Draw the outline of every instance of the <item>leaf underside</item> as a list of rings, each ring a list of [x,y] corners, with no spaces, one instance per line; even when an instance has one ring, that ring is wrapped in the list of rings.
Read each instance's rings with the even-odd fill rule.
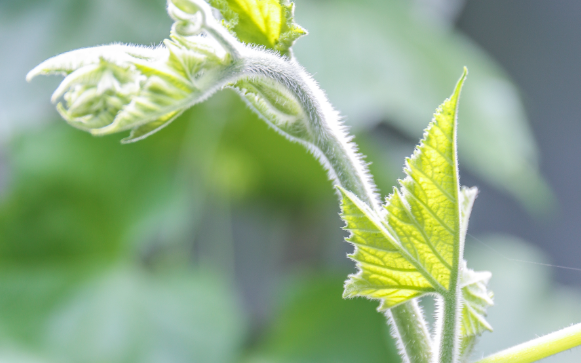
[[[458,270],[464,227],[463,215],[469,216],[469,212],[461,212],[461,204],[471,206],[473,199],[466,202],[465,193],[475,196],[475,189],[465,189],[460,192],[456,157],[456,122],[457,104],[466,71],[459,82],[452,96],[439,107],[425,133],[423,139],[411,157],[407,159],[405,169],[406,177],[387,199],[383,211],[374,211],[350,192],[340,189],[343,196],[342,207],[342,216],[351,235],[347,240],[355,246],[355,251],[349,257],[355,261],[359,271],[349,277],[345,284],[344,297],[362,296],[381,300],[380,309],[388,309],[423,294],[437,292],[443,294],[448,292],[452,275]]]
[[[211,5],[221,11],[224,18],[224,25],[237,36],[239,40],[245,43],[259,45],[279,52],[283,55],[288,55],[290,48],[298,38],[306,34],[305,30],[294,22],[294,4],[284,0],[210,0]]]

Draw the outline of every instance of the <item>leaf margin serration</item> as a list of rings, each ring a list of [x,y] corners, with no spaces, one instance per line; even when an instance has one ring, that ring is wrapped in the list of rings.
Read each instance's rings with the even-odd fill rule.
[[[453,268],[460,269],[460,255],[463,250],[464,235],[467,225],[467,218],[477,191],[471,188],[460,188],[458,173],[456,144],[458,103],[461,89],[467,74],[466,67],[462,76],[458,82],[452,95],[437,109],[433,119],[428,126],[420,143],[415,149],[411,157],[406,159],[405,168],[406,178],[398,181],[400,188],[394,188],[392,193],[386,200],[385,211],[374,212],[350,192],[338,187],[342,197],[341,216],[346,223],[345,229],[351,231],[347,241],[355,246],[354,252],[348,257],[356,262],[357,272],[350,275],[345,284],[344,297],[361,296],[381,301],[380,310],[389,309],[416,297],[435,292],[442,294],[448,293]],[[428,154],[433,151],[439,154],[438,148],[430,144],[430,139],[439,129],[448,140],[447,150],[450,154],[448,157],[449,173],[445,175],[451,175],[453,198],[448,198],[453,210],[450,214],[454,220],[454,229],[451,236],[452,246],[452,253],[447,260],[441,261],[441,265],[448,269],[449,275],[440,273],[435,279],[432,275],[435,270],[424,263],[418,263],[420,259],[418,254],[411,256],[413,252],[410,247],[414,247],[413,243],[403,243],[400,237],[389,220],[390,214],[394,215],[394,209],[388,210],[395,202],[399,203],[403,213],[407,213],[410,220],[417,219],[417,206],[415,211],[411,211],[409,199],[413,197],[419,200],[410,190],[416,187],[412,184],[422,185],[409,174],[418,174],[417,170],[424,171],[417,166],[422,163],[423,154]],[[379,298],[372,292],[361,291],[359,294],[354,286],[361,277],[365,275],[365,262],[356,257],[362,247],[352,241],[356,236],[354,226],[349,223],[345,212],[347,197],[355,204],[363,205],[362,209],[369,208],[368,214],[375,214],[369,219],[377,226],[381,224],[384,237],[397,247],[404,258],[417,267],[423,278],[431,283],[432,290],[426,290],[398,303],[389,302],[385,299]],[[460,205],[465,199],[463,194],[467,191],[470,195],[468,202],[468,213],[464,213]],[[424,231],[425,242],[428,246],[430,242],[423,225],[417,223],[417,231]],[[438,255],[436,248],[430,245],[434,257]],[[446,119],[447,125],[440,124],[442,119]],[[444,133],[442,127],[447,127],[448,135]],[[446,226],[440,219],[442,229]],[[425,204],[426,211],[432,212]],[[425,179],[429,179],[428,175],[424,175]],[[447,158],[441,153],[442,159]],[[435,180],[433,186],[438,186]],[[432,151],[425,151],[432,147]],[[445,195],[443,189],[440,194]]]
[[[241,41],[245,43],[252,44],[277,51],[284,56],[289,56],[291,48],[298,38],[309,33],[294,21],[294,3],[287,0],[209,0],[210,5],[220,11],[223,17],[223,25]],[[241,25],[241,17],[246,16],[246,20],[252,20],[256,27],[260,28],[259,24],[247,14],[235,11],[230,3],[232,1],[236,3],[242,2],[247,4],[250,1],[260,1],[267,2],[266,7],[271,6],[277,7],[280,12],[280,21],[277,34],[273,38],[273,34],[268,34],[263,30],[257,38],[251,39],[244,35],[247,33],[254,33],[256,38],[256,31],[252,32],[238,29]],[[255,41],[259,37],[264,37],[267,41]]]

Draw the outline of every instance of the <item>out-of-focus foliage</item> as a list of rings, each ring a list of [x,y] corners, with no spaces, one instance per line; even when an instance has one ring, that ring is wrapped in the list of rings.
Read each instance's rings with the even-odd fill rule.
[[[51,352],[62,361],[81,362],[203,362],[214,363],[234,361],[239,353],[243,337],[242,315],[236,303],[236,297],[221,279],[211,276],[201,276],[188,270],[165,273],[145,272],[138,269],[124,267],[111,271],[90,282],[57,309],[48,324],[46,342]]]
[[[340,362],[346,363],[367,362],[399,362],[400,358],[394,344],[390,341],[388,327],[377,318],[377,312],[365,300],[347,300],[337,299],[336,294],[342,290],[343,275],[299,276],[286,290],[282,295],[284,299],[271,326],[257,345],[249,354],[243,363],[292,362],[319,362],[323,363]]]
[[[257,119],[233,93],[224,92],[189,111],[160,133],[133,145],[119,145],[119,137],[95,138],[65,126],[45,97],[56,86],[57,79],[40,80],[31,85],[24,82],[26,72],[44,59],[70,49],[117,41],[156,45],[165,38],[171,25],[163,0],[0,0],[0,253],[0,363],[55,363],[102,360],[133,363],[146,355],[150,362],[185,361],[214,362],[332,362],[387,361],[396,354],[384,321],[366,300],[341,300],[341,280],[317,278],[332,266],[341,277],[350,269],[340,237],[335,196],[322,168],[300,145],[292,144]],[[296,57],[312,73],[360,136],[356,137],[382,190],[390,190],[401,167],[401,157],[410,153],[434,107],[446,96],[462,65],[471,66],[471,80],[461,107],[460,152],[467,165],[481,165],[475,173],[522,196],[538,187],[535,148],[514,89],[490,59],[461,35],[418,19],[404,1],[297,1],[296,18],[311,34],[296,43]],[[547,278],[542,269],[522,270],[514,262],[492,264],[499,256],[480,254],[468,258],[484,258],[475,268],[491,269],[498,306],[490,309],[490,323],[500,328],[507,320],[515,323],[484,336],[482,350],[489,352],[530,338],[525,332],[546,332],[571,322],[571,313],[581,300],[572,293],[558,292],[559,299],[550,300]],[[212,242],[234,243],[235,266],[219,248],[204,239],[207,218],[219,208],[225,216],[217,228]],[[413,140],[402,155],[376,131],[377,122],[388,122]],[[228,269],[220,275],[206,256],[213,247]],[[531,171],[529,190],[509,188],[527,175],[516,171],[528,165]],[[280,278],[292,270],[301,270],[306,277],[290,287]],[[277,273],[257,276],[252,268],[269,262]],[[311,228],[331,220],[337,230],[321,233]],[[289,220],[287,230],[275,232],[277,216]],[[527,247],[519,245],[510,256],[526,259]],[[526,312],[519,308],[524,299],[539,301]],[[248,315],[262,309],[261,320],[250,325]],[[266,233],[246,233],[241,224]],[[498,163],[501,173],[490,172],[490,163]],[[358,357],[348,342],[359,341]],[[496,106],[483,108],[480,99]],[[258,235],[266,240],[258,242],[249,239]],[[557,316],[542,314],[549,307]],[[515,291],[514,279],[523,282]],[[281,241],[288,233],[290,242]]]
[[[495,235],[477,239],[471,236],[467,237],[466,258],[475,269],[489,269],[493,275],[489,284],[494,293],[495,305],[489,309],[487,319],[491,325],[495,327],[494,334],[484,334],[478,342],[473,357],[479,358],[568,326],[573,322],[581,320],[581,311],[577,308],[581,303],[581,295],[578,290],[557,285],[552,281],[550,262],[544,254],[521,239],[505,235]],[[581,352],[577,349],[543,360],[550,363],[576,363],[581,359]]]
[[[459,69],[467,65],[471,71],[470,82],[459,112],[463,120],[459,132],[459,151],[467,168],[484,180],[511,193],[530,209],[545,208],[551,199],[549,190],[539,173],[536,147],[517,91],[500,67],[480,49],[461,34],[448,27],[437,26],[417,13],[414,1],[385,0],[350,1],[346,0],[297,1],[296,16],[310,33],[294,46],[297,57],[308,70],[316,75],[316,79],[327,92],[331,100],[347,117],[356,130],[366,130],[381,122],[387,122],[415,140],[419,138],[432,111],[450,91]]]
[[[259,198],[272,205],[299,206],[333,198],[332,188],[318,164],[301,146],[289,143],[253,115],[233,93],[227,93],[187,112],[178,123],[163,134],[130,146],[122,146],[117,138],[95,138],[59,123],[17,137],[10,143],[12,176],[0,210],[0,249],[2,253],[0,315],[3,321],[2,333],[31,349],[45,351],[47,356],[68,361],[154,362],[181,361],[228,362],[239,354],[244,326],[237,295],[225,276],[188,269],[190,236],[197,230],[205,198],[214,195],[236,202]],[[169,264],[183,267],[167,269],[164,259],[174,258],[176,248],[179,259]]]

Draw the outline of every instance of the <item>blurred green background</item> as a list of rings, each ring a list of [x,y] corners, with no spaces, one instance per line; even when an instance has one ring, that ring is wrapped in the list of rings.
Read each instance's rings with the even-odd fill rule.
[[[336,198],[322,168],[301,146],[290,143],[255,117],[233,93],[224,91],[192,109],[162,131],[139,143],[121,146],[121,134],[98,139],[65,125],[48,100],[60,80],[56,77],[24,81],[27,71],[48,57],[71,49],[115,42],[158,44],[168,35],[171,23],[162,0],[0,0],[0,329],[0,362],[173,363],[189,362],[214,363],[319,363],[400,362],[386,324],[373,301],[341,299],[343,280],[355,267],[345,256],[351,248],[344,241]],[[460,160],[464,184],[481,187],[467,243],[467,258],[471,268],[492,271],[496,305],[490,309],[489,319],[496,332],[484,335],[474,356],[481,356],[581,320],[579,271],[550,268],[535,263],[579,266],[578,227],[578,161],[581,150],[567,150],[565,161],[559,160],[545,133],[576,134],[568,114],[559,119],[528,122],[522,95],[530,112],[549,105],[534,101],[551,99],[529,89],[525,72],[517,73],[521,92],[502,67],[528,67],[531,78],[546,66],[541,61],[524,62],[545,48],[526,48],[527,41],[539,43],[538,33],[526,33],[511,16],[496,17],[504,2],[492,1],[488,10],[470,0],[296,0],[296,21],[311,32],[295,44],[296,57],[320,83],[334,105],[342,111],[384,195],[402,174],[404,156],[410,155],[435,109],[450,93],[465,64],[471,72],[460,105]],[[572,23],[566,1],[555,5],[546,27]],[[517,1],[504,10],[517,15],[525,7],[533,28],[538,2]],[[556,362],[580,362],[581,352],[573,351],[552,359]],[[503,66],[467,35],[487,46],[503,62]],[[561,176],[543,166],[563,163]],[[530,53],[518,64],[519,44]],[[554,158],[539,164],[546,148]],[[425,298],[428,316],[434,304]],[[545,44],[553,44],[555,39],[545,35]]]

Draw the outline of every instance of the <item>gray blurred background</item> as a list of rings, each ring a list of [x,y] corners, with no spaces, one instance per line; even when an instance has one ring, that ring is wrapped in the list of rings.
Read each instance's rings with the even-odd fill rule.
[[[581,230],[581,193],[578,186],[581,179],[581,143],[577,140],[581,133],[581,74],[578,70],[581,50],[577,35],[581,33],[581,24],[578,20],[581,13],[581,3],[574,1],[516,1],[506,2],[493,0],[484,2],[468,1],[457,22],[457,27],[479,44],[504,67],[520,90],[541,158],[540,169],[555,193],[556,207],[550,221],[541,222],[525,212],[513,201],[491,190],[483,190],[490,197],[479,200],[481,209],[476,211],[478,216],[471,221],[473,230],[491,230],[506,232],[526,238],[552,257],[552,263],[580,268],[581,245],[578,240]],[[553,271],[558,281],[581,287],[581,273],[563,269],[557,269]],[[500,212],[492,212],[492,208]]]
[[[0,0],[0,362],[124,362],[358,363],[399,361],[383,317],[375,311],[376,302],[341,299],[342,283],[355,266],[345,256],[351,249],[343,239],[336,198],[323,170],[301,146],[289,143],[257,119],[234,94],[224,91],[192,109],[162,131],[134,145],[120,145],[121,134],[97,139],[67,126],[48,99],[61,79],[51,76],[25,83],[25,74],[44,59],[67,50],[115,42],[157,45],[168,35],[171,24],[163,0]],[[470,223],[466,255],[470,268],[492,271],[491,289],[495,292],[495,306],[488,311],[495,333],[484,333],[473,357],[479,357],[581,320],[580,207],[580,125],[579,20],[581,5],[576,1],[346,0],[296,0],[296,21],[311,32],[294,46],[298,60],[314,75],[353,131],[384,196],[401,176],[404,157],[411,154],[436,107],[450,94],[465,65],[470,72],[461,100],[459,122],[461,183],[481,188]],[[574,350],[546,361],[579,363],[581,352]],[[430,316],[433,305],[428,297],[423,301]]]

